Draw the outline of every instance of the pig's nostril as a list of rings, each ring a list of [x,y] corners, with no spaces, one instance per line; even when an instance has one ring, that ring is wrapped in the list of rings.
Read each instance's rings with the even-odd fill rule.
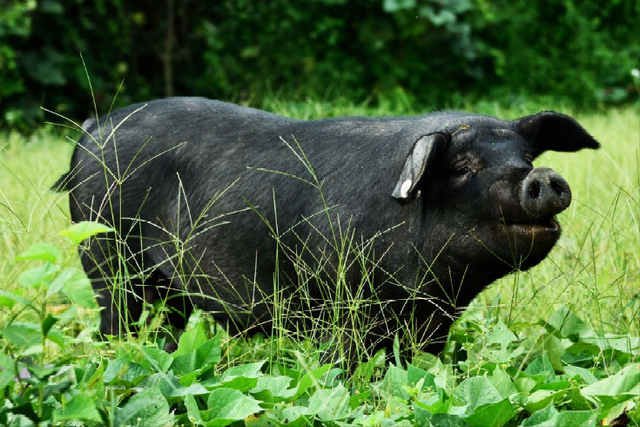
[[[541,192],[539,181],[535,180],[533,180],[530,184],[528,189],[529,197],[533,199],[537,199],[540,195],[540,190]]]
[[[550,186],[553,191],[559,196],[562,196],[566,191],[565,185],[563,185],[563,183],[554,180],[550,182]]]

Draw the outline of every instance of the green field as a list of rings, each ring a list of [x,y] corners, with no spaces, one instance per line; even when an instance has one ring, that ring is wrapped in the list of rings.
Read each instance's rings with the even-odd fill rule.
[[[521,390],[514,375],[506,369],[518,389],[507,401],[512,409],[506,410],[503,398],[485,402],[492,405],[492,413],[505,413],[503,420],[479,421],[472,417],[483,412],[481,403],[468,404],[465,379],[477,382],[487,373],[499,393],[508,393],[493,382],[498,368],[486,368],[487,358],[471,359],[491,347],[491,332],[506,327],[517,334],[507,345],[519,345],[529,356],[506,356],[505,363],[523,367],[542,354],[553,364],[552,376],[569,375],[563,367],[575,362],[565,354],[574,338],[557,329],[552,350],[537,329],[540,319],[555,325],[553,318],[566,310],[582,320],[579,338],[628,337],[625,349],[600,344],[586,368],[600,379],[612,378],[629,367],[637,368],[639,354],[637,339],[640,335],[640,115],[636,106],[594,113],[572,114],[602,145],[602,150],[571,154],[545,153],[535,164],[551,167],[564,176],[572,187],[573,204],[559,216],[564,235],[547,259],[529,272],[510,275],[484,290],[465,314],[455,336],[478,332],[464,344],[470,349],[477,345],[482,351],[467,351],[467,365],[457,363],[449,352],[444,361],[453,376],[438,383],[438,375],[423,376],[433,383],[429,392],[409,383],[417,371],[393,366],[386,371],[380,358],[360,372],[360,383],[349,376],[320,368],[318,361],[299,354],[288,365],[281,359],[268,361],[269,369],[241,371],[237,378],[265,386],[263,392],[228,385],[212,391],[204,376],[187,380],[179,376],[181,386],[204,385],[207,390],[175,396],[161,391],[172,414],[170,418],[156,418],[164,425],[228,425],[265,425],[252,415],[264,410],[274,425],[284,425],[296,411],[284,417],[282,408],[301,407],[298,425],[339,425],[346,420],[362,425],[388,425],[392,421],[406,425],[436,424],[433,418],[439,413],[454,425],[518,425],[533,414],[553,418],[549,404],[559,411],[590,412],[595,418],[584,423],[607,422],[629,410],[632,425],[639,425],[638,400],[627,398],[640,390],[636,376],[627,381],[630,387],[605,398],[593,391],[596,400],[579,400],[571,390],[583,387],[577,383]],[[143,342],[129,342],[132,347],[113,345],[115,351],[92,341],[96,320],[95,311],[70,309],[66,299],[48,295],[44,286],[25,286],[21,274],[42,264],[39,260],[15,261],[17,257],[35,243],[48,243],[58,247],[62,255],[57,262],[64,267],[79,268],[76,247],[59,233],[70,225],[67,194],[49,191],[52,185],[68,168],[76,132],[66,138],[48,128],[27,137],[14,134],[0,136],[0,289],[32,302],[38,310],[25,309],[24,304],[0,294],[0,354],[5,362],[31,356],[40,363],[61,366],[64,352],[73,354],[77,374],[93,362],[104,368],[108,359],[143,362],[135,357]],[[99,425],[109,419],[109,425],[153,425],[139,407],[146,398],[157,398],[158,389],[146,385],[134,390],[135,381],[112,382],[94,389],[78,380],[56,400],[57,426],[76,419],[79,425]],[[403,106],[370,108],[346,104],[337,106],[317,103],[288,104],[276,102],[266,103],[274,112],[305,119],[341,115],[387,115],[407,112]],[[11,339],[10,327],[30,322],[41,323],[49,312],[59,317],[61,340],[36,340],[40,347]],[[261,358],[270,347],[269,340],[259,339],[243,344],[242,357],[234,358],[233,343],[225,342],[223,354],[214,364],[216,374],[206,379],[223,381],[226,365],[250,361],[251,346],[260,347]],[[75,396],[90,396],[98,400],[98,413],[73,417],[68,405]],[[510,119],[536,112],[526,107],[503,110],[491,104],[477,106],[474,110]],[[338,415],[326,408],[312,412],[317,399],[331,401],[337,392],[351,403]],[[220,398],[237,403],[238,412],[214,417],[210,401]],[[288,375],[299,391],[289,396],[276,394],[275,378]],[[205,331],[197,328],[197,344],[219,345],[220,336],[204,338]],[[429,393],[437,389],[442,406],[453,395],[447,409],[436,409]],[[34,394],[36,413],[47,405],[44,392]],[[12,396],[7,378],[0,373],[0,389]],[[467,401],[468,411],[463,416],[450,408]],[[425,374],[435,367],[433,359],[423,358]],[[139,416],[137,422],[125,417],[126,405]],[[309,386],[301,391],[303,380],[290,372],[308,375]],[[45,375],[35,389],[56,381]],[[536,392],[554,390],[538,400],[531,400]],[[26,425],[26,418],[17,417],[11,425]],[[181,340],[181,355],[190,351]],[[471,367],[477,370],[477,376],[471,375]],[[223,396],[222,390],[236,390]],[[38,418],[46,420],[46,410]],[[381,372],[373,374],[374,364]],[[194,414],[201,412],[202,422]],[[556,384],[547,377],[546,384]]]

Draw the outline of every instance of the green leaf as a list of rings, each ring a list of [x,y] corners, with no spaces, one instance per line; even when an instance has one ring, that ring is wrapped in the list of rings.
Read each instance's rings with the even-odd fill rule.
[[[454,390],[454,395],[463,401],[467,405],[469,405],[468,411],[472,412],[477,408],[484,405],[497,403],[503,400],[503,399],[499,392],[489,380],[489,379],[483,376],[479,376],[466,379]]]
[[[475,410],[472,414],[464,419],[471,427],[500,427],[505,425],[509,421],[515,417],[516,413],[508,398],[506,398],[499,402],[478,407]]]
[[[523,421],[521,427],[547,427],[551,426],[558,427],[596,427],[597,415],[594,411],[566,411],[558,412],[551,401],[544,408],[539,410]]]
[[[518,390],[512,381],[511,377],[503,370],[499,368],[495,368],[493,372],[488,378],[493,385],[503,398],[506,398],[516,394],[519,392]]]
[[[586,369],[576,366],[570,365],[564,366],[565,375],[569,378],[580,378],[588,384],[592,384],[597,382],[597,378],[593,374],[592,372]]]
[[[186,395],[184,399],[184,404],[186,408],[189,421],[194,425],[200,426],[205,425],[205,423],[202,417],[201,412],[195,399],[192,395]]]
[[[0,289],[0,307],[13,307],[14,302],[18,302],[34,310],[38,309],[33,305],[31,301],[20,296],[15,293],[8,292],[4,290]]]
[[[46,318],[43,321],[41,327],[43,336],[46,337],[51,329],[58,320],[58,319],[50,314],[48,314]]]
[[[210,391],[199,383],[194,383],[187,387],[183,386],[174,375],[163,373],[156,373],[146,377],[136,385],[139,387],[147,388],[156,387],[166,397],[181,397],[189,395],[199,395],[208,394]]]
[[[382,385],[382,389],[385,394],[389,394],[407,400],[412,397],[405,387],[408,382],[408,372],[401,368],[391,365],[386,372]]]
[[[292,406],[284,408],[282,412],[283,419],[287,421],[287,426],[305,427],[313,425],[313,419],[314,417],[309,408],[300,406]],[[260,425],[255,425],[257,427]]]
[[[36,243],[31,246],[25,251],[20,255],[16,257],[16,261],[27,260],[36,260],[45,261],[53,263],[57,262],[62,257],[61,253],[57,247],[53,245],[46,243]]]
[[[222,388],[212,391],[207,401],[207,407],[211,409],[207,412],[206,425],[211,427],[220,426],[225,426],[233,422],[242,420],[250,416],[263,411],[259,404],[260,402],[253,398],[246,396],[238,390]]]
[[[54,264],[46,263],[45,265],[25,271],[19,275],[18,282],[21,286],[37,288],[48,285],[51,281],[58,268]]]
[[[344,419],[348,413],[349,409],[349,394],[344,385],[340,384],[331,389],[319,389],[313,394],[309,400],[308,410],[311,414],[315,414],[321,419],[325,421],[336,421]]]
[[[531,375],[538,375],[549,376],[555,374],[554,368],[548,357],[544,353],[542,355],[533,360],[527,367],[524,372]]]
[[[257,381],[257,385],[249,391],[252,394],[259,400],[272,402],[277,401],[282,401],[290,399],[295,395],[297,389],[288,389],[292,379],[286,376],[260,376]]]
[[[133,425],[137,427],[154,427],[172,425],[173,416],[169,411],[170,407],[167,401],[159,390],[155,388],[148,388],[130,398],[125,406],[116,411],[115,422],[116,425]]]
[[[211,339],[199,346],[195,351],[177,356],[174,355],[173,363],[171,364],[171,368],[176,375],[181,375],[191,373],[198,370],[205,370],[215,365],[220,361],[221,355],[221,348],[218,334]],[[201,340],[198,337],[197,341],[189,342],[184,349],[189,348],[192,344],[194,345]]]
[[[221,377],[223,381],[239,377],[256,377],[262,373],[260,371],[266,360],[262,361],[239,365],[229,368],[223,373]]]
[[[526,410],[530,413],[532,413],[541,409],[554,402],[559,400],[567,394],[568,390],[564,389],[559,391],[553,390],[537,390],[532,393],[528,396],[527,401],[524,406]]]
[[[94,401],[91,397],[83,394],[77,394],[68,402],[64,405],[62,409],[56,409],[53,414],[53,419],[56,421],[91,420],[90,421],[102,422],[100,414],[96,408]]]
[[[548,322],[551,325],[558,331],[559,331],[562,337],[571,339],[574,342],[580,339],[593,336],[594,334],[591,328],[581,319],[573,314],[564,305],[552,314]]]
[[[291,400],[296,400],[300,397],[312,386],[317,384],[319,379],[327,372],[331,369],[332,364],[325,364],[317,369],[306,373],[300,380],[298,384],[296,393]]]
[[[42,334],[41,325],[25,322],[15,322],[0,330],[0,336],[17,346],[24,349],[36,345],[40,345],[42,341]]]
[[[521,425],[523,427],[538,427],[554,425],[551,423],[556,419],[558,412],[555,408],[552,402],[550,402],[541,409],[535,412],[528,418],[523,421]]]
[[[93,236],[100,234],[114,231],[112,228],[100,223],[93,221],[81,221],[60,232],[59,234],[68,238],[75,244],[78,245],[83,241]]]
[[[449,413],[453,405],[454,399],[446,398],[444,397],[442,391],[437,394],[430,397],[432,398],[419,400],[414,402],[415,411],[414,409],[415,418],[419,425],[434,425],[431,421],[435,415]]]
[[[542,334],[538,342],[541,351],[546,357],[554,372],[561,372],[563,369],[563,365],[562,358],[565,352],[565,349],[560,340],[555,336],[551,334]]]
[[[170,367],[173,361],[172,355],[163,350],[153,346],[146,345],[141,348],[142,355],[137,362],[141,365],[156,372],[166,372]]]
[[[443,364],[440,358],[435,358],[434,364],[427,371],[435,376],[434,383],[439,387],[448,393],[452,391],[455,386],[455,378],[453,374],[453,370],[452,365],[448,364],[447,365]]]
[[[583,395],[592,396],[607,396],[618,397],[627,396],[631,397],[640,395],[640,363],[633,363],[625,367],[617,373],[609,377],[585,387],[581,391]]]
[[[104,383],[108,384],[114,382],[132,385],[139,382],[147,375],[151,374],[150,370],[136,363],[120,359],[110,359],[103,375]]]
[[[192,329],[184,332],[181,336],[179,341],[177,350],[173,354],[174,358],[187,354],[195,352],[197,348],[206,343],[207,340],[203,325],[199,323]]]
[[[218,379],[201,382],[204,386],[210,389],[219,388],[223,388],[234,389],[244,393],[257,386],[258,378],[263,375],[260,371],[261,367],[264,365],[265,361],[261,361],[253,363],[240,365],[227,369]]]
[[[68,279],[63,289],[63,291],[74,304],[87,308],[98,308],[90,281],[84,272],[76,269],[74,272]]]
[[[413,387],[417,385],[420,380],[424,380],[422,384],[422,389],[425,389],[429,387],[435,387],[435,375],[417,367],[409,363],[407,366],[407,374],[408,386]]]
[[[490,343],[498,343],[503,349],[507,349],[508,346],[513,342],[517,341],[517,337],[506,325],[501,319],[498,320],[487,337],[487,341]]]

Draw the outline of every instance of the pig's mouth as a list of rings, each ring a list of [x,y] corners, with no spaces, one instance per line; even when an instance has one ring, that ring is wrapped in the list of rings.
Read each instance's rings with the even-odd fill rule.
[[[506,231],[513,234],[527,236],[555,234],[560,234],[560,226],[557,220],[553,216],[530,223],[508,223],[504,224]]]

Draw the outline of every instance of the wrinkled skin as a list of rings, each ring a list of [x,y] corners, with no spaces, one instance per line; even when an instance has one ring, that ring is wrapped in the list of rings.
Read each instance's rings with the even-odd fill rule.
[[[112,225],[126,245],[127,270],[137,275],[125,296],[127,312],[118,311],[111,290],[113,273],[118,267],[112,239],[93,240],[81,257],[103,308],[101,333],[114,334],[141,314],[142,302],[170,296],[168,304],[187,316],[194,304],[213,313],[217,319],[227,323],[232,333],[257,330],[272,333],[273,298],[287,298],[292,311],[284,317],[286,327],[297,323],[294,319],[322,316],[316,309],[342,291],[335,288],[336,271],[343,271],[350,291],[379,302],[358,312],[366,319],[365,345],[372,349],[387,346],[396,334],[430,352],[440,352],[452,320],[486,285],[515,270],[528,270],[545,258],[560,236],[560,227],[554,216],[569,206],[572,197],[568,183],[553,170],[533,167],[534,160],[545,150],[570,152],[600,146],[574,119],[550,111],[509,122],[486,116],[452,112],[435,113],[419,117],[378,119],[358,118],[300,121],[216,101],[192,98],[171,98],[114,112],[100,135],[95,120],[84,123],[88,135],[80,140],[64,185],[70,190],[72,220],[97,219]],[[331,246],[337,227],[355,243],[370,242],[364,246],[370,263],[362,268],[353,254],[339,258]],[[322,197],[301,157],[303,151],[322,189]],[[301,265],[316,271],[324,286],[301,272]],[[174,313],[169,321],[180,326],[183,319]],[[362,328],[346,319],[345,327]],[[344,341],[355,339],[346,331]]]

